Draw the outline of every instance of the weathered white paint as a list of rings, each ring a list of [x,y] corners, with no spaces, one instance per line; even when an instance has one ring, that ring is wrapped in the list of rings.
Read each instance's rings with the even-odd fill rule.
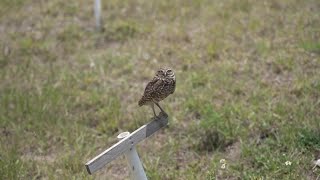
[[[94,5],[94,12],[96,24],[96,27],[99,31],[101,28],[101,0],[95,0]]]
[[[89,174],[91,174],[102,168],[104,166],[121,155],[133,149],[134,149],[135,145],[153,134],[160,129],[168,124],[168,117],[166,114],[160,113],[160,115],[147,124],[142,126],[141,127],[130,134],[128,132],[123,134],[119,134],[118,138],[119,137],[123,137],[123,139],[106,150],[85,164],[87,170]],[[136,155],[132,154],[132,158]],[[136,161],[135,159],[131,159],[132,161]]]
[[[127,160],[130,171],[131,176],[133,180],[147,180],[147,176],[146,175],[139,157],[137,152],[135,146],[132,146],[129,150],[124,153]],[[125,132],[118,135],[118,139],[122,139],[131,134],[129,132]]]
[[[89,173],[91,174],[98,170],[108,163],[115,159],[136,144],[146,138],[146,125],[144,125],[138,129],[128,136],[121,140],[117,143],[94,158],[88,162],[86,163],[86,167]]]

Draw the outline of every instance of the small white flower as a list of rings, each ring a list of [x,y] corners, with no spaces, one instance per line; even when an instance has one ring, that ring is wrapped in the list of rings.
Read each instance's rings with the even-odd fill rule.
[[[90,68],[94,68],[95,66],[95,64],[92,60],[90,63]]]
[[[224,164],[225,162],[226,164],[226,160],[225,159],[221,159],[219,162]]]
[[[221,169],[225,169],[226,168],[226,164],[223,163],[221,166]]]
[[[292,162],[290,161],[286,161],[285,164],[287,166],[291,166]]]

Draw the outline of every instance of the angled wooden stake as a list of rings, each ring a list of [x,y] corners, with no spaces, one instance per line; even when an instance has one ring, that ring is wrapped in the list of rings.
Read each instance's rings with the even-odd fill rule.
[[[125,156],[127,160],[130,172],[130,174],[133,180],[147,180],[147,177],[145,173],[144,169],[137,152],[135,146],[132,146],[129,150],[124,153]],[[123,132],[117,136],[118,139],[122,139],[131,134],[128,132]]]
[[[110,162],[118,157],[143,140],[147,138],[168,124],[168,117],[165,113],[160,113],[160,114],[156,119],[152,118],[152,121],[147,124],[142,126],[138,129],[115,144],[85,164],[87,170],[90,175],[103,167]]]
[[[102,28],[101,27],[101,0],[93,0],[95,1],[94,4],[94,13],[96,25],[96,28],[99,32]]]

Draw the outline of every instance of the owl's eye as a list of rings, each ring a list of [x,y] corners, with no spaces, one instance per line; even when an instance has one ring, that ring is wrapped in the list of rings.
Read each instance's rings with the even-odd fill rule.
[[[167,74],[171,74],[172,72],[173,71],[169,69],[168,71],[167,69]]]

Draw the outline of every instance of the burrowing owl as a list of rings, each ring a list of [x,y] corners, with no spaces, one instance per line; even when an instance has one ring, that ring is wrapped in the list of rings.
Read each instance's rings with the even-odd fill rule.
[[[168,68],[160,68],[157,72],[155,76],[152,81],[149,82],[146,87],[144,93],[142,97],[139,101],[139,106],[147,105],[151,105],[155,118],[156,116],[155,110],[154,108],[154,104],[156,104],[164,114],[166,114],[162,108],[160,107],[159,102],[164,99],[171,94],[173,94],[175,90],[176,82],[175,75],[172,69]]]

